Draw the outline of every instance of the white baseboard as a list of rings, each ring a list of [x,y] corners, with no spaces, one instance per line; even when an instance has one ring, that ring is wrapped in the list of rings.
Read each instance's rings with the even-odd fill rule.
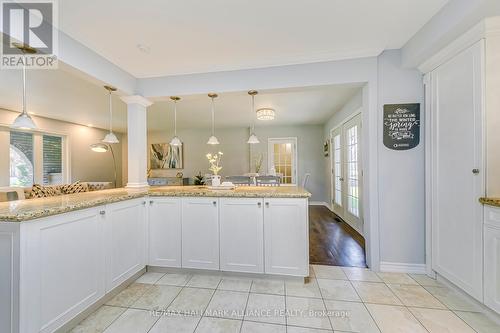
[[[381,261],[380,264],[380,271],[383,272],[409,273],[414,274],[426,274],[426,265],[424,264],[397,263],[393,262],[385,262]]]
[[[330,209],[330,208],[327,202],[317,201],[311,201],[310,200],[309,205],[318,206],[323,206],[329,209]]]

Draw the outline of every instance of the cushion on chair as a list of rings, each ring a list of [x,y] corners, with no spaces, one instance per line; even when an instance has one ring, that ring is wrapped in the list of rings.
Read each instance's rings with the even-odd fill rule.
[[[64,194],[71,194],[75,193],[88,192],[89,190],[88,185],[87,183],[83,183],[79,181],[77,181],[71,184],[62,185],[61,188],[61,192]]]

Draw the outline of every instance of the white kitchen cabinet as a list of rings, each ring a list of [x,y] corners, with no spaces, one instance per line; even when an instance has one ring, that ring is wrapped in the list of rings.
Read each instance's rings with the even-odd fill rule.
[[[307,199],[269,198],[271,199],[264,199],[264,234],[265,264],[265,273],[272,274],[278,274],[300,276],[308,276],[309,270],[308,211],[308,203]]]
[[[484,303],[489,307],[499,313],[500,313],[500,208],[485,206],[484,244]]]
[[[106,206],[105,231],[106,253],[106,291],[109,291],[122,283],[144,268],[146,263],[146,253],[145,249],[146,241],[145,202],[143,198],[110,204]]]
[[[152,266],[167,267],[181,267],[181,236],[182,232],[181,223],[181,215],[182,207],[180,198],[150,198],[149,203],[149,221],[148,225],[149,231],[149,251],[148,255],[149,257],[148,264]]]
[[[105,217],[99,213],[101,208],[93,208],[45,218],[21,224],[21,235],[20,300],[20,332],[26,333],[39,332],[52,332],[66,322],[97,301],[105,294],[104,272],[105,268],[104,255],[104,229]]]
[[[182,198],[182,268],[194,268],[219,270],[219,223],[218,198],[189,198]]]
[[[224,271],[264,273],[264,250],[263,239],[264,235],[263,228],[264,217],[263,212],[263,198],[220,198],[220,269]]]

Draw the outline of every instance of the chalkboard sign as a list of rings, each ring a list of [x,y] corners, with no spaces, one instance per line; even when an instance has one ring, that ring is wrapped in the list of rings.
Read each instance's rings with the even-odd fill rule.
[[[387,148],[395,150],[408,150],[418,146],[420,139],[420,104],[391,104],[387,105],[384,105],[384,120],[383,143]]]

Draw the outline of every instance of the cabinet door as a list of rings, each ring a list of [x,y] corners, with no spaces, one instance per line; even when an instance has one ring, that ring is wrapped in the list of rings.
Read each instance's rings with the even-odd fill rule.
[[[165,267],[181,267],[181,198],[152,198],[149,202],[149,265]]]
[[[106,206],[105,236],[106,244],[106,291],[108,292],[131,277],[145,267],[145,238],[146,230],[144,200],[142,198],[111,204]]]
[[[224,198],[220,200],[220,249],[221,261],[220,266],[221,270],[228,271],[262,273],[264,272],[263,244],[263,199],[237,198]]]
[[[264,199],[264,238],[265,260],[265,273],[272,274],[280,274],[298,276],[308,276],[309,268],[308,211],[307,199],[283,199],[273,198],[271,199]]]
[[[99,213],[99,208],[88,209],[45,218],[31,222],[22,225],[21,276],[21,298],[20,331],[24,333],[39,332],[52,332],[105,295],[104,274],[104,218]]]
[[[495,227],[486,225],[484,228],[484,240],[485,244],[484,251],[484,303],[489,307],[499,313],[500,313],[500,227]]]
[[[483,288],[482,281],[483,245],[482,241],[483,229],[483,208],[477,199],[485,194],[483,158],[483,90],[484,70],[483,66],[484,42],[479,42],[439,67],[431,73],[431,138],[432,244],[432,268],[438,273],[478,300],[482,302]]]
[[[187,268],[195,268],[219,270],[219,232],[218,209],[218,199],[212,198],[182,198],[182,267]]]

